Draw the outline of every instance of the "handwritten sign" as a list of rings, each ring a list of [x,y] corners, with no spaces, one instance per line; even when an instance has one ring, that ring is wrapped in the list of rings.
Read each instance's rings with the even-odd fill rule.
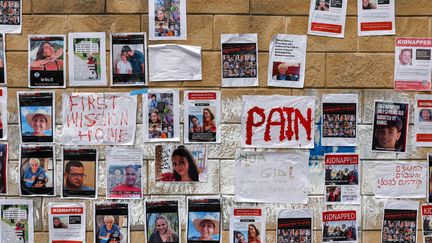
[[[61,143],[67,145],[99,145],[103,144],[110,145],[133,145],[135,136],[136,124],[136,120],[137,100],[136,96],[132,96],[128,93],[73,93],[63,95],[63,125]]]

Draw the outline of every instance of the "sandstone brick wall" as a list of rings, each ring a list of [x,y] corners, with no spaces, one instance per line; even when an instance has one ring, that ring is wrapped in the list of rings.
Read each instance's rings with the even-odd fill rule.
[[[180,199],[184,227],[185,219],[185,200],[187,195],[210,195],[221,194],[224,201],[224,242],[229,242],[227,231],[229,219],[228,208],[237,204],[233,202],[233,174],[235,149],[239,147],[241,100],[242,94],[255,94],[314,95],[319,105],[322,93],[354,92],[359,94],[361,112],[360,137],[358,149],[363,164],[362,203],[360,207],[349,206],[344,208],[357,208],[362,216],[360,242],[379,242],[383,202],[373,196],[374,165],[380,161],[396,159],[396,155],[372,153],[368,150],[371,138],[373,99],[410,100],[412,105],[414,93],[393,92],[394,36],[368,37],[357,37],[357,13],[356,0],[349,0],[345,35],[344,39],[308,36],[308,48],[305,89],[266,88],[269,43],[271,36],[279,33],[306,34],[309,8],[309,0],[187,0],[188,40],[174,42],[202,46],[203,52],[203,80],[191,82],[152,82],[149,87],[173,87],[181,89],[222,89],[223,106],[222,131],[222,144],[209,146],[210,174],[208,183],[190,185],[180,184],[161,186],[154,183],[153,144],[144,144],[141,139],[142,129],[141,106],[138,115],[137,146],[143,148],[147,169],[143,172],[147,177],[145,186],[146,198],[172,196]],[[18,180],[18,122],[16,102],[16,91],[27,90],[27,34],[66,34],[70,32],[103,31],[107,33],[148,31],[147,0],[24,0],[23,31],[22,35],[6,35],[8,69],[10,166],[9,171],[9,198],[15,198],[19,196]],[[221,88],[220,61],[220,37],[221,33],[258,33],[260,54],[259,59],[260,86],[255,88]],[[431,36],[432,16],[432,0],[397,0],[396,5],[397,36],[418,37]],[[307,206],[280,204],[264,204],[268,214],[267,242],[275,242],[275,212],[278,208],[309,207],[315,211],[315,242],[321,242],[320,213],[323,208],[324,181],[322,159],[310,161],[310,198]],[[61,201],[60,197],[50,198],[33,198],[35,210],[35,242],[48,242],[47,207],[48,202]],[[132,242],[144,242],[144,228],[143,201],[132,201]],[[411,143],[408,147],[409,152],[398,156],[398,160],[426,160],[428,149],[415,149]],[[100,146],[99,191],[99,201],[103,201],[105,192],[105,165],[104,148]],[[101,88],[67,88],[66,91],[84,92],[128,91],[133,88]],[[87,242],[93,242],[92,201],[86,200],[88,222]],[[60,104],[62,89],[56,89],[57,135],[61,132]],[[56,146],[58,160],[60,159],[60,146]],[[60,175],[60,165],[58,161],[56,175]],[[163,43],[151,40],[148,44]],[[60,185],[60,176],[56,184]],[[60,194],[59,186],[56,194]]]

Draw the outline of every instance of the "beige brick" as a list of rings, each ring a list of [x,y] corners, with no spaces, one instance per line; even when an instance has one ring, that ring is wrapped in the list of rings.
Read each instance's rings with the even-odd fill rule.
[[[183,82],[183,87],[219,87],[221,84],[221,56],[220,52],[202,52],[202,63],[203,81],[197,81]]]
[[[394,61],[393,54],[356,54],[327,54],[326,59],[326,87],[344,87],[348,88],[357,87],[369,88],[382,87],[393,87],[393,71]]]
[[[35,241],[33,242],[44,243],[48,243],[49,241],[49,236],[47,232],[35,232],[34,237]]]
[[[23,14],[31,14],[32,12],[32,0],[23,0],[22,5],[23,10]]]
[[[420,15],[432,15],[432,1],[428,0],[418,0],[414,1],[410,0],[398,0],[395,5],[396,9],[396,15],[400,16],[401,15],[409,15],[407,16],[415,15],[419,16]]]
[[[249,13],[249,0],[238,0],[234,1],[230,0],[187,0],[187,13],[212,13],[219,14],[223,13],[225,14],[238,13]]]
[[[347,11],[347,15],[350,16],[357,16],[357,1],[348,1]]]
[[[309,13],[310,1],[306,0],[289,0],[291,1],[283,0],[250,0],[251,4],[250,5],[250,12],[253,14],[286,15],[308,15]]]
[[[116,13],[120,14],[125,13],[147,13],[148,11],[148,1],[146,0],[106,0],[106,12],[109,13]]]
[[[121,32],[140,32],[140,15],[71,15],[68,19],[68,32],[107,32],[107,36],[110,33]]]
[[[308,53],[307,56],[306,61],[305,82],[304,84],[305,88],[309,88],[314,87],[312,88],[324,87],[325,79],[325,66],[326,68],[325,59],[325,54],[313,53]]]
[[[7,52],[7,71],[8,87],[28,87],[28,57],[27,53],[23,52]]]
[[[270,17],[266,16],[253,16],[251,19],[250,33],[258,33],[258,45],[259,51],[268,51],[271,40],[274,35],[280,34],[284,34],[286,29],[285,27],[286,23],[285,21],[285,17],[279,16],[274,16]]]
[[[214,24],[213,45],[213,49],[220,50],[220,42],[221,34],[229,34],[246,33],[250,33],[250,27],[251,17],[242,15],[237,16],[233,15],[216,15],[214,18]]]
[[[33,9],[34,13],[57,13],[55,14],[64,13],[104,13],[105,9],[105,0],[54,0],[56,1],[50,0],[33,0]]]
[[[262,87],[267,87],[268,81],[268,67],[269,57],[268,53],[259,53],[258,60],[258,74],[259,86]]]

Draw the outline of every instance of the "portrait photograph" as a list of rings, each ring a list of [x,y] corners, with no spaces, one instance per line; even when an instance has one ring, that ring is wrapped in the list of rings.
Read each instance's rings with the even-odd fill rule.
[[[141,165],[135,165],[133,164],[127,165],[109,164],[107,170],[107,198],[123,198],[127,199],[136,198],[142,198],[143,193],[141,175]]]
[[[207,241],[220,242],[220,212],[188,212],[188,220],[187,241]]]
[[[26,148],[21,148],[22,154],[20,165],[20,179],[21,195],[37,196],[48,195],[54,195],[54,172],[53,157],[27,157],[29,153],[25,152]],[[37,150],[31,151],[32,155],[37,156]],[[47,154],[48,150],[43,153]]]
[[[116,203],[110,204],[95,204],[94,224],[95,230],[94,228],[95,243],[128,243],[129,231],[129,211],[128,204]]]
[[[273,62],[273,74],[272,79],[275,80],[297,81],[299,81],[300,77],[300,72],[301,70],[300,63],[296,63],[278,62]]]

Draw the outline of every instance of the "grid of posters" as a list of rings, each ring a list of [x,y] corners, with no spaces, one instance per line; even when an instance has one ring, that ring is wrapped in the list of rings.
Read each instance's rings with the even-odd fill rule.
[[[326,191],[325,202],[328,204],[360,204],[360,167],[359,154],[325,154],[324,162],[325,170],[325,193]]]
[[[221,34],[222,70],[222,87],[235,87],[258,86],[258,39],[257,34]]]
[[[252,96],[244,95],[241,120],[241,147],[271,148],[314,148],[314,128],[315,106],[315,98],[307,96],[282,96],[278,95],[268,96]]]
[[[432,147],[432,95],[428,95],[416,94],[415,97],[415,102],[414,107],[415,105],[414,116],[414,144],[419,147]]]
[[[21,33],[22,27],[22,1],[20,0],[4,0],[0,1],[0,32],[2,33],[6,33],[17,34]]]
[[[111,36],[111,54],[110,58],[111,62],[111,81],[113,86],[141,86],[147,84],[147,52],[146,33],[113,33]]]
[[[307,35],[294,35],[278,34],[272,38],[269,51],[268,78],[268,86],[299,88],[303,88],[305,77],[306,55],[307,39]]]
[[[182,145],[178,146],[170,145],[157,145],[155,148],[155,177],[156,182],[207,182],[207,155],[206,146],[202,145]]]
[[[0,221],[2,227],[0,227],[0,242],[21,243],[34,242],[33,217],[33,200],[11,199],[6,200],[0,200]]]
[[[308,30],[308,34],[315,35],[326,36],[331,37],[344,38],[344,34],[346,17],[347,4],[347,0],[311,0],[309,16]]]
[[[184,135],[184,139],[185,143],[221,143],[221,125],[220,121],[221,117],[221,95],[220,91],[184,91],[184,122],[185,126]]]
[[[86,234],[86,208],[85,203],[49,203],[48,207],[49,239],[49,243],[84,243]]]
[[[44,92],[40,91],[34,92],[17,92],[17,98],[19,110],[19,123],[21,138],[21,142],[26,143],[30,143],[53,142],[55,121],[54,100],[54,92],[50,91]]]
[[[432,240],[432,221],[431,223],[432,215],[432,205],[427,204],[423,204],[422,206],[421,204],[422,221],[422,225],[423,225],[422,229],[423,237],[423,242],[426,243],[430,243]]]
[[[63,178],[62,197],[67,198],[91,198],[95,199],[97,197],[98,159],[98,154],[96,149],[80,148],[63,148],[63,159],[62,166]]]
[[[401,242],[408,243],[413,243],[417,242],[417,222],[419,203],[416,201],[401,201],[389,200],[384,203],[384,214],[382,228],[381,243]]]
[[[230,243],[235,243],[256,242],[265,243],[266,236],[265,232],[266,226],[266,215],[262,208],[231,208],[230,213],[230,222],[229,235]]]
[[[8,163],[8,145],[4,143],[1,143],[0,146],[0,195],[6,195],[7,191],[7,187]]]
[[[137,105],[137,96],[132,96],[128,93],[73,93],[69,94],[65,93],[63,95],[62,131],[61,142],[64,145],[133,145],[135,140]]]
[[[146,223],[145,226],[146,238],[148,243],[165,242],[180,242],[181,232],[181,224],[179,218],[179,202],[172,200],[149,200],[145,202]]]
[[[143,94],[143,104],[144,110],[143,114],[144,134],[144,142],[150,142],[175,141],[180,141],[180,125],[179,102],[179,91],[172,89],[150,89],[147,94]]]
[[[432,38],[396,38],[395,49],[394,86],[395,90],[420,91],[431,91],[431,71],[432,61],[431,57],[432,47]]]
[[[8,96],[6,87],[0,87],[0,140],[7,140],[8,138],[8,119],[7,102]]]
[[[374,117],[372,143],[372,151],[377,152],[388,152],[405,153],[407,146],[407,140],[409,108],[409,103],[404,103],[385,101],[375,101],[374,110]]]
[[[28,88],[66,88],[66,73],[65,69],[66,55],[66,50],[65,35],[29,35],[28,40],[28,61],[29,65],[28,78]]]
[[[358,94],[324,94],[322,98],[322,120],[323,128],[321,129],[322,137],[321,142],[323,146],[357,146],[357,126],[359,114],[358,113]]]
[[[106,67],[106,55],[105,32],[93,32],[91,33],[69,33],[68,47],[69,57],[69,86],[107,86]]]
[[[5,39],[5,34],[1,33],[0,34],[0,86],[5,86],[7,83],[7,75],[6,60],[6,56]],[[1,3],[0,5],[1,7]]]
[[[109,199],[141,199],[143,196],[143,183],[142,174],[143,162],[141,150],[133,147],[111,147],[106,149],[106,161],[107,165],[106,168],[107,188],[106,197]]]
[[[343,210],[341,211],[326,211],[322,212],[322,229],[323,227],[322,236],[322,242],[331,242],[335,241],[343,243],[354,243],[358,242],[358,235],[357,214],[357,210]]]
[[[183,81],[202,80],[202,53],[201,46],[180,45],[174,44],[160,44],[158,45],[151,45],[148,47],[149,63],[149,79],[151,82],[156,81]]]
[[[93,217],[94,224],[94,242],[97,243],[111,243],[109,242],[130,243],[130,223],[129,204],[125,203],[106,203],[104,204],[94,204],[94,219]]]
[[[285,209],[279,211],[277,215],[277,224],[276,235],[278,243],[291,242],[298,242],[309,243],[313,242],[313,214],[310,210],[296,209],[291,210]]]
[[[186,5],[186,0],[148,0],[149,12],[149,34],[150,32],[149,40],[187,40]]]
[[[188,208],[187,217],[187,224],[186,235],[187,243],[196,243],[205,241],[211,243],[218,243],[222,241],[221,212],[221,202],[219,197],[215,198],[211,197],[201,198],[203,197],[192,197],[187,199],[187,210]]]
[[[358,4],[358,36],[384,35],[394,35],[396,31],[395,30],[395,0],[357,0]]]
[[[307,204],[308,186],[309,181],[308,176],[309,152],[258,152],[238,151],[236,155],[235,172],[235,195],[234,199],[236,202],[283,203],[288,203]]]

